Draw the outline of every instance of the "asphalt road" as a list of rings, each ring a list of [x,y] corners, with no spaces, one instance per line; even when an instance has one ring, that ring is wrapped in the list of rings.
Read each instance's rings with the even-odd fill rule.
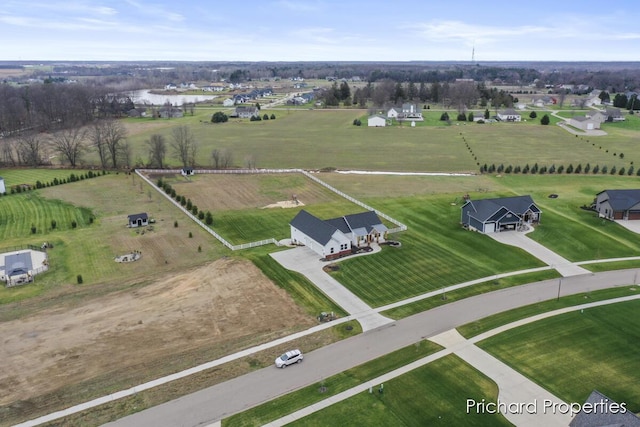
[[[272,366],[205,389],[123,418],[107,425],[121,427],[204,426],[297,389],[313,384],[338,373],[440,333],[467,323],[496,313],[541,301],[557,298],[559,290],[561,296],[630,284],[636,279],[638,269],[597,273],[552,280],[514,287],[480,295],[442,306],[395,322],[388,325],[307,353],[303,363],[280,370]]]

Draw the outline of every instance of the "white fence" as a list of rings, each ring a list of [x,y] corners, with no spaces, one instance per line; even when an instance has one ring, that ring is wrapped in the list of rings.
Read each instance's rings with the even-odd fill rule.
[[[229,170],[209,169],[196,169],[193,173],[202,174],[265,174],[288,173],[300,173],[317,183],[346,199],[368,210],[373,211],[379,216],[396,225],[396,227],[388,230],[389,233],[393,233],[407,230],[406,225],[352,197],[326,183],[310,173],[301,169],[233,169]],[[237,250],[246,249],[269,244],[279,245],[279,241],[273,238],[264,240],[237,245],[233,245],[217,233],[204,223],[195,215],[184,207],[162,189],[155,185],[145,174],[180,174],[182,170],[168,169],[136,169],[135,173],[139,176],[182,211],[197,224],[218,240],[225,246],[233,251]]]

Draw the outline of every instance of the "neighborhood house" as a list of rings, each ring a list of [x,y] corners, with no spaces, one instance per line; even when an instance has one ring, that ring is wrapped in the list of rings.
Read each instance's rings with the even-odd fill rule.
[[[371,116],[368,118],[368,122],[367,122],[369,127],[385,127],[386,125],[386,121],[385,117],[378,115],[374,115],[376,116]]]
[[[520,122],[521,120],[521,115],[513,109],[506,109],[497,113],[497,118],[502,121],[516,122]]]
[[[292,244],[305,245],[322,257],[328,260],[339,258],[351,254],[353,249],[368,245],[372,242],[380,243],[386,240],[388,230],[374,211],[369,211],[327,220],[322,220],[302,209],[290,223]]]
[[[462,213],[461,222],[463,227],[473,231],[477,231],[485,234],[509,230],[517,230],[524,224],[531,224],[540,222],[541,211],[535,204],[530,195],[512,197],[477,200],[476,201],[468,200],[461,208]]]
[[[612,220],[635,220],[640,219],[640,189],[624,189],[622,190],[605,190],[597,194],[595,200],[595,209],[598,213],[600,217]]]

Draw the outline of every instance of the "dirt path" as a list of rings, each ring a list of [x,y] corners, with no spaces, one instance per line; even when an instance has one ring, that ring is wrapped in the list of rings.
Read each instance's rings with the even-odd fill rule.
[[[314,322],[299,309],[285,292],[273,284],[251,262],[235,259],[220,259],[205,266],[161,280],[142,288],[110,294],[73,308],[54,308],[23,319],[0,323],[0,358],[3,367],[0,371],[0,406],[19,400],[25,400],[52,392],[57,389],[131,367],[202,347],[209,347],[217,342],[221,344],[298,327],[307,328]]]

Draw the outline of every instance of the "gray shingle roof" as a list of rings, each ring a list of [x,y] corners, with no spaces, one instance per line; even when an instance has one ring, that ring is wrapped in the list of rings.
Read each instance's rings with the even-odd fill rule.
[[[614,211],[623,211],[627,210],[640,202],[640,189],[623,189],[619,190],[605,190],[598,194],[607,193],[608,201]]]
[[[302,208],[290,223],[290,225],[296,228],[304,233],[315,241],[323,245],[325,245],[331,238],[337,229],[335,226],[312,215]]]
[[[540,212],[539,208],[535,205],[530,195],[512,197],[485,199],[471,201],[463,206],[464,210],[470,210],[473,212],[472,216],[478,220],[483,222],[489,219],[497,212],[504,208],[518,215],[522,215],[527,212],[530,208],[535,212]]]
[[[137,221],[138,219],[147,220],[148,218],[148,217],[147,213],[138,213],[140,214],[136,214],[128,215],[128,218],[129,222]]]
[[[357,235],[366,235],[375,229],[379,232],[383,232],[387,230],[374,211],[369,211],[326,220],[322,220],[314,216],[302,209],[289,224],[303,232],[314,240],[324,245],[330,240],[334,233],[338,230],[345,234],[353,232]]]
[[[620,413],[620,405],[598,391],[594,389],[582,406],[583,409],[591,408],[596,410],[582,411],[578,412],[569,424],[570,427],[631,427],[640,427],[640,419],[631,412],[627,411]]]

